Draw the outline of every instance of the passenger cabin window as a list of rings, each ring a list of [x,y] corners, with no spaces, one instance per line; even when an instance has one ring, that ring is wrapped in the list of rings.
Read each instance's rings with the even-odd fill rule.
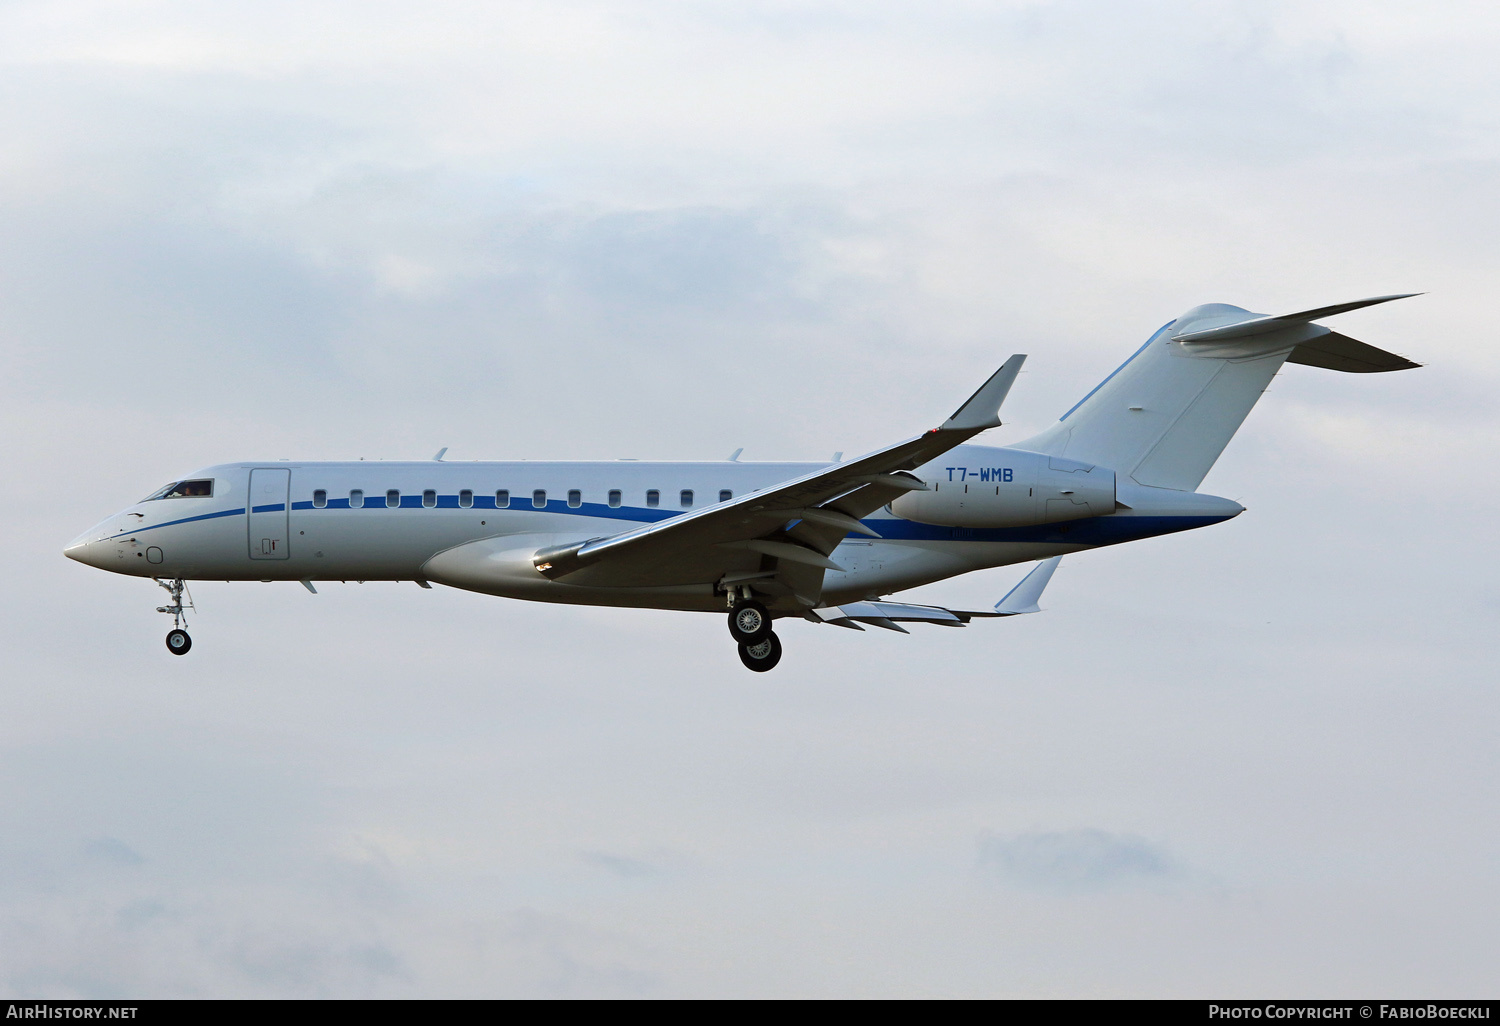
[[[547,500],[545,490],[539,489],[533,491],[532,500],[533,507],[538,509],[545,508]]]
[[[389,508],[396,508],[400,506],[400,491],[392,489],[386,492],[386,506]]]
[[[622,500],[622,494],[620,490],[610,490],[608,493],[608,505],[613,508],[620,507]]]
[[[425,508],[434,508],[437,504],[437,496],[435,490],[424,490],[422,497],[422,503]]]
[[[693,505],[694,493],[692,489],[685,489],[680,492],[680,505],[683,507],[689,507]]]
[[[646,491],[646,505],[652,508],[659,507],[660,495],[659,491],[654,489]]]
[[[508,490],[497,490],[495,500],[496,504],[496,508],[507,508],[510,504],[510,494]]]
[[[473,491],[465,489],[459,492],[458,504],[462,508],[470,508],[473,504]]]
[[[351,508],[362,508],[364,504],[364,491],[357,489],[350,491],[349,503]]]
[[[313,492],[312,504],[316,508],[325,508],[327,505],[327,491],[324,489],[318,489]]]
[[[570,508],[577,508],[581,506],[581,490],[574,489],[569,491],[567,500]]]
[[[729,501],[733,496],[732,490],[722,489],[719,492],[719,501],[724,502]]]

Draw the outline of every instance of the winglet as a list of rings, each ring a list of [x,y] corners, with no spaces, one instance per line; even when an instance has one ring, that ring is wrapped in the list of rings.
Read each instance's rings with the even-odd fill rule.
[[[996,612],[1001,615],[1015,615],[1039,612],[1038,600],[1050,580],[1062,557],[1055,556],[1042,561],[1032,570],[994,607]]]
[[[998,412],[1026,358],[1023,353],[1012,356],[946,421],[941,425],[940,430],[980,430],[1001,425]]]

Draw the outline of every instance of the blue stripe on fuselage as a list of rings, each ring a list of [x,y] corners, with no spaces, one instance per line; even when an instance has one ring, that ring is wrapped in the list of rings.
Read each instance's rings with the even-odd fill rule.
[[[247,511],[243,508],[238,508],[199,515],[166,522],[159,524],[139,527],[129,531],[120,532],[110,538],[119,538],[165,527],[186,523],[213,519],[243,514]]]
[[[503,512],[536,512],[557,513],[647,523],[658,522],[691,510],[669,510],[635,507],[615,507],[597,503],[583,503],[574,507],[562,500],[548,500],[543,507],[536,507],[529,498],[521,497],[504,507],[497,506],[493,496],[475,496],[471,507],[460,507],[457,495],[437,495],[434,507],[425,507],[419,496],[402,496],[400,509],[434,509],[499,510]],[[316,509],[355,511],[383,511],[396,508],[385,505],[384,497],[376,496],[375,500],[358,507],[350,506],[348,498],[330,499],[324,507],[315,507],[311,501],[297,501],[292,504],[293,511],[308,511]]]
[[[902,520],[877,520],[865,522],[886,540],[945,541],[1066,544],[1096,547],[1197,528],[1232,519],[1228,516],[1121,516],[1117,514],[1048,524],[998,528],[943,527]]]
[[[1050,524],[995,528],[945,527],[898,519],[863,520],[885,540],[1033,543],[1102,546],[1197,528],[1228,520],[1230,516],[1122,516],[1117,514]],[[437,509],[498,510],[502,512],[540,512],[642,523],[661,522],[689,510],[670,510],[589,503],[572,506],[562,500],[549,500],[541,509],[524,500],[507,507],[496,507],[494,497],[475,495],[473,507],[459,507],[457,494],[437,497]],[[314,507],[310,500],[291,503],[293,511],[334,510],[368,510],[372,512],[389,510],[380,495],[376,501],[361,507],[350,507],[348,498],[331,499],[325,507]],[[244,507],[209,513],[142,527],[112,536],[116,539],[174,525],[245,514]],[[423,509],[421,495],[402,496],[401,509]],[[281,504],[253,507],[256,513],[280,511],[285,507]],[[847,537],[857,539],[864,537],[851,532]]]

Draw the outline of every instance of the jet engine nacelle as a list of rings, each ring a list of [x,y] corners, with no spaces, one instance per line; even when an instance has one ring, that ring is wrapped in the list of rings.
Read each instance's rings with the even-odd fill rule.
[[[981,466],[924,466],[917,473],[927,482],[929,490],[909,492],[890,502],[888,509],[894,514],[905,519],[933,525],[959,527],[1005,527],[1041,524],[1112,514],[1116,508],[1116,486],[1114,470],[1076,461],[1020,450],[964,446],[953,453],[965,463],[984,462]]]

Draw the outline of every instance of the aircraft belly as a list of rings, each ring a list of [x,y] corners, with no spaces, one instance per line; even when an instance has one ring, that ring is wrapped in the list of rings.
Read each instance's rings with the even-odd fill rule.
[[[738,551],[713,547],[698,548],[653,562],[648,565],[632,564],[621,567],[608,562],[594,566],[589,566],[568,575],[566,583],[571,586],[602,588],[641,588],[676,587],[716,582],[728,572],[759,570],[762,560],[761,554],[742,550]]]
[[[525,600],[576,604],[719,611],[725,609],[725,598],[714,594],[712,583],[651,587],[589,587],[549,580],[537,572],[531,558],[537,550],[571,539],[573,535],[532,534],[497,537],[458,545],[429,558],[421,568],[422,579],[465,590]]]

